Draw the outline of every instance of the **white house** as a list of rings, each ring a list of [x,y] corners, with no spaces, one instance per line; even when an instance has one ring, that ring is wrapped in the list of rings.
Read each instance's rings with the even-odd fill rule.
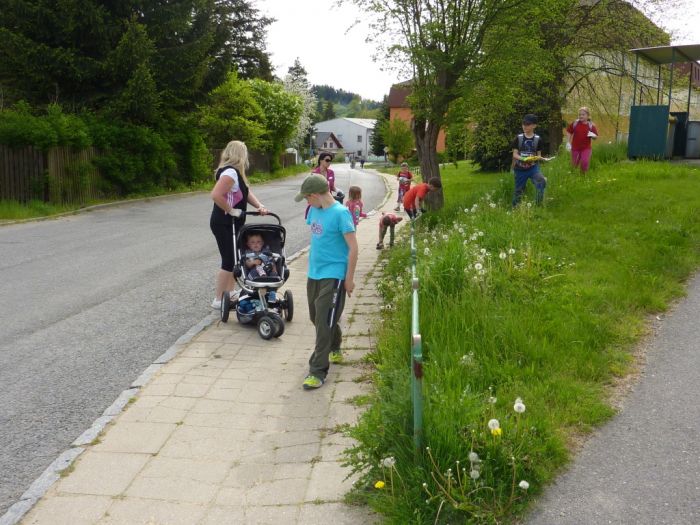
[[[338,140],[343,146],[346,155],[367,158],[370,153],[371,147],[370,143],[376,119],[346,118],[338,118],[330,120],[316,123],[314,127],[317,133],[324,132],[328,132],[333,133]]]

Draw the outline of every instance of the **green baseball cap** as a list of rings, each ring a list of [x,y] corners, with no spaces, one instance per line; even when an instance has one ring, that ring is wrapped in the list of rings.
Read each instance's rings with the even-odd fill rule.
[[[329,187],[328,182],[324,176],[317,174],[310,174],[303,182],[299,193],[294,198],[295,202],[299,202],[309,195],[314,194],[321,194],[329,191]]]

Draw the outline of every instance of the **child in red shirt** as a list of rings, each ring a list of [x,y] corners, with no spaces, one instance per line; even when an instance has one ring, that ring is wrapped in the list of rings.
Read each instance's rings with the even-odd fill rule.
[[[383,241],[388,229],[390,232],[390,242],[389,246],[393,248],[394,240],[394,235],[395,225],[399,222],[403,220],[403,218],[399,217],[392,213],[386,213],[382,212],[379,223],[379,239],[375,249],[382,250],[384,247]]]
[[[399,184],[398,189],[398,193],[397,204],[393,211],[399,211],[404,196],[406,192],[410,189],[411,185],[411,180],[413,176],[409,170],[407,162],[403,162],[401,165],[400,171],[397,175],[398,182]]]
[[[598,138],[598,130],[592,122],[590,118],[590,110],[586,107],[581,107],[578,112],[578,119],[571,124],[566,128],[567,138],[567,150],[571,150],[572,160],[572,166],[580,168],[583,174],[587,171],[589,167],[592,150],[592,139]]]
[[[436,177],[432,177],[428,183],[420,183],[413,187],[404,195],[403,204],[404,210],[408,215],[412,219],[416,218],[419,210],[423,212],[422,204],[425,197],[430,191],[434,191],[441,188],[441,181]]]

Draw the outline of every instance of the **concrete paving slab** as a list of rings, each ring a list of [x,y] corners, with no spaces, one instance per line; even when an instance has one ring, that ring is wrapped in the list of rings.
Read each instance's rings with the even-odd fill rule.
[[[56,485],[56,493],[61,494],[79,494],[94,495],[117,496],[123,493],[150,459],[149,454],[100,452],[93,449],[85,452],[76,463],[71,472]],[[50,498],[45,498],[41,503],[48,502]]]
[[[100,525],[191,525],[199,522],[205,515],[208,507],[180,502],[169,502],[136,498],[129,498],[115,501],[108,510],[108,514],[97,523]]]
[[[157,453],[177,426],[169,423],[151,423],[128,421],[121,422],[117,418],[117,423],[109,427],[101,442],[94,447],[95,452],[110,452],[152,454]]]
[[[103,516],[113,501],[112,497],[89,495],[57,495],[33,509],[24,520],[27,525],[92,525],[98,522]]]

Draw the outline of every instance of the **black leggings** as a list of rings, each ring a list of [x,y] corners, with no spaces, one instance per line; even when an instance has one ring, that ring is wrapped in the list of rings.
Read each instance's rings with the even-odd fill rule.
[[[233,272],[235,261],[235,257],[233,243],[233,224],[226,224],[210,223],[211,230],[216,239],[219,251],[221,255],[221,269],[228,272]]]

